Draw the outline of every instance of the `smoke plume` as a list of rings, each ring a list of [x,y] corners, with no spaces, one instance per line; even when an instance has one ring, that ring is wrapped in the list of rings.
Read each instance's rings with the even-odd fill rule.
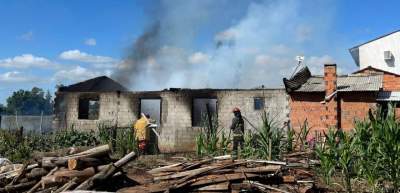
[[[262,1],[258,0],[237,3],[233,1],[223,0],[219,1],[207,0],[197,1],[193,0],[178,0],[174,1],[162,0],[157,7],[157,15],[153,15],[149,26],[135,42],[124,60],[113,74],[114,78],[134,90],[157,90],[170,87],[204,88],[248,88],[263,85],[270,87],[280,87],[282,78],[291,74],[296,64],[295,55],[305,55],[308,63],[312,70],[322,70],[323,62],[333,62],[333,57],[328,54],[335,45],[327,38],[330,30],[335,7],[330,1],[323,0],[319,1],[269,0]]]

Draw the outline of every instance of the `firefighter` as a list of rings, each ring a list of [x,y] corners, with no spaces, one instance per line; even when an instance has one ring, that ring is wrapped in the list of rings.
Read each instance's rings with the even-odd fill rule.
[[[146,115],[142,113],[141,116],[141,118],[136,121],[134,125],[135,133],[136,136],[135,137],[138,142],[139,153],[141,154],[145,154],[146,153],[147,145],[149,137],[148,124],[149,126],[150,122]]]
[[[240,144],[240,150],[243,150],[244,142],[244,121],[239,108],[235,107],[233,110],[234,117],[232,120],[232,124],[230,128],[233,132],[233,145],[232,158],[235,159],[238,157],[238,147]]]

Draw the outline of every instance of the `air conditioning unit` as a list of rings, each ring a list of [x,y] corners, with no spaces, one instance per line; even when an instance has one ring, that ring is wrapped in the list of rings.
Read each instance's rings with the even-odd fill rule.
[[[391,51],[384,51],[384,60],[392,60],[393,55],[392,55]]]

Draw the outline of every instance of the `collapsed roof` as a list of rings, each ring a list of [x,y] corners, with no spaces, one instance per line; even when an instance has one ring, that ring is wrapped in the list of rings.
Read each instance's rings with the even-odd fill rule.
[[[61,92],[111,92],[121,91],[125,91],[129,90],[127,89],[119,83],[112,79],[106,76],[100,76],[98,77],[81,82],[67,86],[63,86],[59,88],[60,93]]]

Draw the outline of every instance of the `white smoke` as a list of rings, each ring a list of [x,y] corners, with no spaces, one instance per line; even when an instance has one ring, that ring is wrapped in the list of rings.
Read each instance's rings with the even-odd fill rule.
[[[305,55],[312,64],[312,70],[317,72],[322,70],[323,63],[320,64],[320,70],[316,62],[328,60],[333,63],[334,59],[326,53],[322,52],[330,46],[329,39],[325,37],[330,27],[331,19],[334,12],[334,8],[329,1],[302,1],[286,0],[274,1],[270,0],[250,2],[236,6],[232,5],[233,1],[214,1],[210,0],[198,1],[190,1],[186,0],[170,1],[165,0],[159,5],[160,10],[155,22],[158,26],[156,33],[152,33],[151,37],[146,36],[146,41],[151,42],[151,49],[135,46],[131,51],[134,56],[130,55],[114,74],[118,80],[135,90],[156,90],[171,87],[181,87],[200,88],[204,87],[219,88],[248,88],[263,85],[270,87],[281,87],[283,76],[290,76],[296,64],[295,55]],[[243,12],[242,16],[231,21],[224,23],[226,28],[215,32],[213,40],[209,42],[209,46],[198,50],[194,49],[198,43],[199,34],[222,23],[222,19],[227,19],[224,14],[238,13]],[[143,40],[143,36],[138,38],[138,42]],[[138,52],[146,53],[137,55]],[[148,34],[147,30],[144,35]]]

